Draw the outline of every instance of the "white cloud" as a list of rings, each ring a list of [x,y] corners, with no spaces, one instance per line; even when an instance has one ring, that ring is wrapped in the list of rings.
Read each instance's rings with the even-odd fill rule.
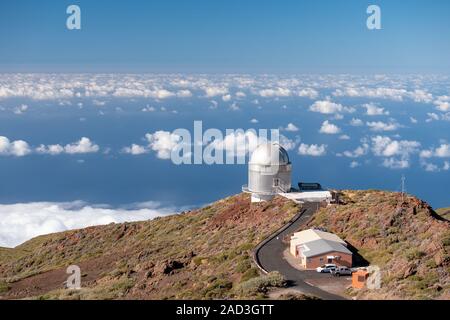
[[[229,94],[222,96],[222,100],[226,102],[230,101],[231,99],[231,95]]]
[[[266,98],[269,97],[287,97],[291,95],[291,90],[286,88],[279,88],[281,87],[274,89],[264,89],[259,91],[259,95]]]
[[[349,168],[355,168],[360,166],[360,163],[356,161],[352,161],[349,166],[351,167]]]
[[[45,145],[41,144],[40,146],[36,148],[36,152],[41,154],[58,155],[63,153],[70,154],[78,154],[95,153],[99,151],[99,146],[93,143],[90,139],[86,137],[82,137],[79,141],[64,146],[57,144],[49,145]]]
[[[299,128],[292,123],[289,123],[286,127],[285,129],[286,131],[295,132],[299,131]]]
[[[40,146],[36,148],[36,152],[43,154],[58,155],[65,152],[64,147],[58,144],[52,145],[45,145],[41,144]]]
[[[363,126],[364,124],[364,123],[361,119],[355,118],[354,118],[350,121],[350,125],[355,126],[355,127],[358,126]]]
[[[438,114],[434,113],[427,113],[428,119],[426,119],[426,123],[427,122],[437,121],[441,119],[440,118]]]
[[[382,164],[385,167],[391,169],[404,169],[409,168],[410,164],[409,165],[409,160],[405,159],[401,159],[387,158],[386,160],[385,158]]]
[[[447,100],[446,102],[441,101],[437,103],[436,108],[438,110],[444,112],[450,111],[450,104]]]
[[[250,120],[250,122],[255,124],[259,122],[257,119],[254,118]]]
[[[443,112],[446,112],[450,111],[450,97],[448,96],[439,96],[435,102],[433,103],[436,105],[436,109]]]
[[[446,171],[450,170],[450,162],[446,161],[445,161],[442,169],[445,171]]]
[[[322,156],[326,155],[326,150],[327,146],[323,144],[321,145],[313,144],[309,145],[302,143],[299,147],[298,152],[300,155],[311,156],[316,156],[314,157]]]
[[[171,157],[172,150],[180,144],[181,140],[181,136],[165,131],[157,131],[153,134],[147,133],[145,136],[148,142],[150,149],[156,152],[157,157],[161,159],[170,159]]]
[[[425,90],[417,89],[413,91],[409,91],[404,89],[381,87],[373,88],[363,87],[348,87],[344,89],[338,89],[334,91],[333,95],[339,97],[363,97],[381,99],[387,99],[397,101],[402,101],[406,98],[412,99],[416,102],[420,102],[429,103],[433,100],[433,95]]]
[[[416,118],[412,117],[410,117],[410,122],[413,124],[417,124],[418,122],[418,120]]]
[[[240,109],[239,105],[235,102],[234,102],[230,105],[229,109],[230,107],[230,110],[235,111],[239,111]]]
[[[214,100],[211,100],[210,102],[211,104],[209,108],[212,109],[217,109],[218,105],[218,102]]]
[[[327,120],[323,122],[321,127],[319,131],[320,133],[329,134],[337,134],[341,132],[341,129],[337,126],[331,123]]]
[[[254,131],[250,130],[246,131],[236,131],[227,135],[222,139],[216,139],[208,145],[216,150],[223,151],[231,154],[235,154],[235,156],[241,157],[246,155],[252,152],[260,143],[264,142],[260,137],[259,139]]]
[[[440,168],[436,165],[432,163],[424,162],[422,164],[423,168],[424,166],[425,171],[430,172],[439,172],[440,170]]]
[[[366,125],[373,131],[394,131],[398,129],[399,127],[399,125],[397,123],[391,122],[388,123],[380,121],[375,121],[377,122],[367,122]]]
[[[225,87],[206,87],[208,88],[204,88],[204,89],[206,96],[207,97],[209,98],[217,96],[222,96],[227,94],[228,93],[228,89]]]
[[[28,155],[31,151],[30,147],[29,147],[28,143],[22,140],[10,141],[7,137],[1,136],[0,137],[0,156],[13,156],[20,157]]]
[[[450,144],[444,144],[446,143],[442,144],[438,147],[434,149],[429,150],[425,150],[421,151],[420,156],[420,157],[425,158],[437,157],[440,158],[449,158],[450,156]]]
[[[179,212],[178,209],[169,207],[163,208],[160,203],[154,202],[148,202],[140,204],[136,204],[129,208],[118,208],[114,209],[90,205],[79,201],[66,203],[53,203],[49,202],[31,203],[0,205],[0,247],[14,247],[30,239],[40,235],[52,233],[98,225],[105,225],[111,223],[115,223],[150,220],[156,217],[168,215]]]
[[[411,154],[418,152],[421,144],[417,141],[404,140],[398,141],[385,136],[377,136],[372,138],[372,150],[375,155],[384,157],[401,156],[407,158]]]
[[[123,152],[133,155],[139,155],[144,154],[149,152],[149,150],[144,146],[139,145],[135,144],[133,144],[129,147],[125,147],[123,150]]]
[[[94,106],[100,106],[98,107],[105,106],[106,104],[106,102],[105,101],[101,101],[96,99],[94,99],[92,103]]]
[[[142,110],[140,111],[145,112],[152,112],[156,111],[156,108],[152,106],[147,105],[146,107],[142,108]]]
[[[367,154],[369,149],[369,145],[366,143],[363,144],[363,145],[356,148],[355,150],[351,151],[345,151],[341,154],[344,156],[350,158],[358,158]]]
[[[14,107],[14,113],[18,115],[25,113],[28,109],[28,105],[23,104],[19,106],[18,105],[15,109]]]
[[[82,137],[79,141],[71,144],[66,145],[64,148],[65,152],[69,154],[79,154],[90,153],[94,153],[99,151],[99,146],[93,143],[90,139],[86,137]]]
[[[340,138],[338,139],[343,140],[350,140],[351,139],[350,136],[349,136],[345,134],[342,135],[338,137]]]
[[[364,104],[363,107],[366,108],[366,114],[369,116],[390,115],[388,111],[385,111],[385,109],[376,105],[372,103],[367,103],[369,104]]]
[[[304,88],[306,89],[302,89],[296,94],[300,97],[307,97],[310,99],[316,99],[319,95],[318,91],[314,89],[310,88]]]
[[[294,150],[298,142],[299,141],[292,140],[283,135],[280,135],[279,140],[280,145],[286,149],[287,151]]]
[[[355,111],[354,110],[353,108],[345,107],[341,104],[335,103],[327,100],[323,100],[321,101],[317,101],[312,105],[311,105],[309,109],[310,111],[325,114],[333,114],[341,112],[347,112],[351,113]]]
[[[189,90],[181,90],[176,93],[176,95],[177,97],[182,98],[188,98],[192,97],[192,92]]]
[[[240,91],[237,91],[239,92],[235,92],[237,93],[235,94],[237,98],[241,99],[246,97],[246,94],[244,92]]]

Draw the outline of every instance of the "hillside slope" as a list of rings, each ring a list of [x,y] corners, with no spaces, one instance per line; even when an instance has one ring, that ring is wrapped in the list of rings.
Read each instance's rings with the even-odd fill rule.
[[[268,203],[250,205],[249,195],[241,194],[214,203],[202,209],[150,221],[100,226],[37,237],[14,249],[0,248],[0,299],[28,298],[53,299],[182,299],[249,298],[265,297],[267,287],[282,286],[282,280],[279,276],[261,277],[251,258],[252,251],[258,243],[283,225],[299,212],[299,206],[290,201],[279,197]],[[308,227],[322,227],[341,236],[357,251],[356,262],[375,264],[382,269],[382,288],[378,290],[348,291],[358,299],[420,299],[425,298],[450,299],[450,223],[439,216],[425,203],[408,195],[403,203],[398,193],[368,190],[370,191],[342,191],[342,205],[331,205],[318,211],[308,223]],[[80,266],[83,278],[81,291],[62,290],[68,275],[64,272],[71,263]]]
[[[382,277],[382,288],[378,290],[365,290],[358,292],[352,292],[358,299],[426,299],[431,298],[450,299],[450,226],[449,222],[437,215],[430,206],[416,198],[408,196],[402,203],[400,194],[380,191],[342,191],[344,205],[330,206],[319,211],[308,224],[311,227],[322,227],[337,234],[358,250],[358,254],[369,263],[381,267]]]
[[[259,275],[251,259],[251,252],[259,242],[289,221],[299,210],[298,206],[289,200],[278,198],[269,203],[250,206],[249,196],[242,194],[222,200],[202,209],[149,221],[101,226],[38,237],[14,249],[0,250],[0,294],[5,298],[22,298],[26,297],[74,299],[156,299],[251,298],[264,294],[264,288],[239,291],[242,283],[260,285],[251,279]],[[81,267],[83,291],[60,290],[68,276],[65,272],[66,268],[73,263]],[[272,285],[282,285],[276,276],[269,279],[262,279]]]
[[[450,220],[450,207],[446,208],[441,208],[436,210],[436,214],[437,213],[442,217],[445,219]]]

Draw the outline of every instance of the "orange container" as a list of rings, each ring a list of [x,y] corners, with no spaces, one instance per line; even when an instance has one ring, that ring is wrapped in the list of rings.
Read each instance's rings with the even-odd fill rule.
[[[358,270],[352,274],[352,287],[356,289],[360,289],[364,288],[367,279],[369,275],[369,273],[365,270]]]

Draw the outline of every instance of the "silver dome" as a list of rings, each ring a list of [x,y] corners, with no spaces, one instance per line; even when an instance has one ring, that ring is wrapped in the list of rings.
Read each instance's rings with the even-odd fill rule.
[[[286,150],[282,146],[275,142],[270,143],[265,143],[258,146],[253,152],[250,158],[249,165],[260,165],[264,166],[273,165],[286,165],[290,164],[289,156]]]

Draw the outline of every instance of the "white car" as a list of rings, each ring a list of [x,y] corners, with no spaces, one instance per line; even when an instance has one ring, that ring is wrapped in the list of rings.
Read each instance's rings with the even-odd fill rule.
[[[347,276],[352,275],[352,270],[350,268],[346,267],[338,267],[331,271],[331,274],[334,276],[339,276],[337,277],[343,276]]]
[[[316,268],[316,271],[320,273],[329,273],[333,270],[334,270],[338,267],[334,264],[326,264],[324,265]]]

